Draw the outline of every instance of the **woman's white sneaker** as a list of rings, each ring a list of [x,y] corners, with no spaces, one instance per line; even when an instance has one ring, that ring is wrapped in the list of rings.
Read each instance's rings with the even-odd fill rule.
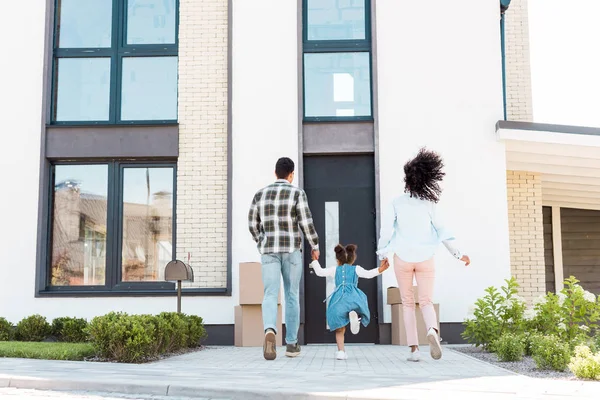
[[[345,351],[337,351],[335,357],[338,360],[347,360],[347,353],[346,355]]]
[[[349,314],[350,325],[350,329],[353,335],[354,334],[358,334],[360,329],[360,321],[358,315],[355,311],[351,311]]]
[[[427,338],[429,343],[431,357],[435,360],[439,360],[442,356],[442,349],[437,331],[434,328],[430,328],[427,334]]]
[[[407,361],[415,362],[419,362],[420,360],[420,352],[419,350],[415,350],[414,352],[411,351],[409,356],[407,359]]]

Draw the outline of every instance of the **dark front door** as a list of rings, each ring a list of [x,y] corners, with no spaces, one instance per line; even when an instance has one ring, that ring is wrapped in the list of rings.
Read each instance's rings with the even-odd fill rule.
[[[376,255],[374,157],[369,155],[322,156],[306,157],[304,161],[304,185],[320,241],[320,262],[323,267],[336,266],[334,248],[338,243],[347,244],[354,244],[358,246],[356,264],[366,269],[376,268],[377,264]],[[305,267],[305,338],[307,343],[335,343],[334,333],[328,331],[326,323],[326,305],[323,301],[327,295],[327,279],[318,277],[307,267],[310,260],[310,249],[307,248]],[[373,279],[359,279],[359,288],[367,295],[371,317],[371,322],[368,327],[361,327],[359,335],[352,335],[347,329],[346,336],[346,343],[378,343],[377,292],[377,278]],[[330,280],[329,291],[334,288]]]

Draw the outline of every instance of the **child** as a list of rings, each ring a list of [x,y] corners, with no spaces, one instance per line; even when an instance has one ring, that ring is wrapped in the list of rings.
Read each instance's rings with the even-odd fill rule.
[[[387,261],[382,262],[379,268],[367,271],[359,266],[352,265],[356,259],[356,252],[357,246],[352,244],[345,246],[338,244],[335,248],[337,267],[322,268],[314,256],[310,267],[314,269],[317,276],[324,277],[335,277],[336,290],[329,296],[329,304],[327,310],[327,321],[330,331],[335,331],[338,350],[335,358],[342,361],[347,359],[344,347],[344,336],[346,327],[349,323],[352,334],[358,334],[360,327],[360,322],[366,327],[371,319],[366,295],[357,286],[359,278],[372,279],[390,267]]]

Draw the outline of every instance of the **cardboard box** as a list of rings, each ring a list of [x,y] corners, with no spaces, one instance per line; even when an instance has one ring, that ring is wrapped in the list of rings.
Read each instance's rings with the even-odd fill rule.
[[[240,263],[239,268],[239,305],[260,305],[262,304],[264,289],[262,278],[262,270],[261,263],[251,262],[247,263]],[[281,304],[281,287],[278,298],[278,304]]]
[[[234,307],[234,345],[240,347],[262,347],[264,340],[264,332],[262,316],[262,307],[259,305],[243,305]],[[282,308],[279,304],[277,314],[277,333],[276,338],[277,342],[277,346],[282,346]]]
[[[400,304],[402,303],[401,294],[399,288],[395,287],[389,287],[387,290],[387,304],[389,305]],[[415,299],[415,303],[418,304],[418,286],[413,286],[414,297]]]
[[[408,345],[406,332],[403,317],[403,304],[392,304],[392,345],[401,345],[406,346]],[[424,322],[420,308],[417,304],[416,307],[417,328],[419,345],[427,345],[428,343],[426,335],[427,333],[427,329]],[[434,304],[434,308],[437,316],[437,327],[439,332],[439,304]]]

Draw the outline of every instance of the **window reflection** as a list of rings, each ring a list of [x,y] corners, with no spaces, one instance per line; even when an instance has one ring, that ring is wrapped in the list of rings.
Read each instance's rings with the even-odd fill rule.
[[[84,0],[59,0],[57,11],[59,13],[58,26],[58,43],[60,48],[106,48],[111,47],[112,29],[112,1]]]
[[[308,40],[360,40],[366,38],[365,34],[366,30],[365,21],[366,16],[365,9],[365,0],[308,0],[307,5],[307,36]]]
[[[107,201],[107,165],[60,165],[55,167],[55,183],[53,197],[53,211],[51,273],[51,286],[105,285],[106,255]]]
[[[176,31],[175,4],[175,0],[128,0],[127,15],[127,44],[174,44]]]
[[[167,263],[172,260],[173,189],[174,171],[172,167],[160,167],[140,168],[126,167],[124,171],[122,215],[123,226],[122,257],[122,281],[164,281],[164,268]]]

